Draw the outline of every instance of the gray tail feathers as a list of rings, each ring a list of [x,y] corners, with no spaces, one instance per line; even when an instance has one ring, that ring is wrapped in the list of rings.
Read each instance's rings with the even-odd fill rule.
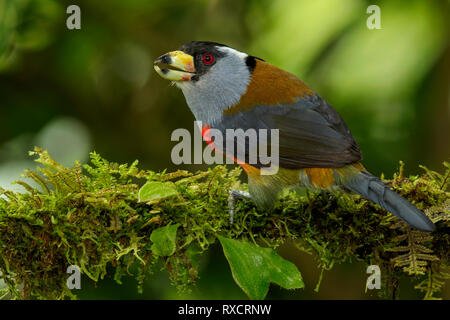
[[[431,220],[421,211],[419,210],[407,200],[398,194],[389,189],[381,180],[367,172],[362,171],[358,174],[354,175],[352,179],[348,179],[343,185],[350,190],[379,205],[386,210],[390,212],[410,225],[422,231],[431,232],[435,230],[435,226]]]

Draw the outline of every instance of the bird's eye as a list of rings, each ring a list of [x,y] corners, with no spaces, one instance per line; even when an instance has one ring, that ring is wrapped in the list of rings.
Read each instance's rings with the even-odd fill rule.
[[[214,61],[214,56],[210,54],[204,54],[202,57],[202,62],[207,65],[209,65],[213,63]]]

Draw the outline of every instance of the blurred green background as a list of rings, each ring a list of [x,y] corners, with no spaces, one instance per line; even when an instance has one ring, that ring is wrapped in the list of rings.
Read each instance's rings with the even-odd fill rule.
[[[152,60],[190,40],[205,40],[221,42],[264,59],[299,76],[335,107],[345,120],[363,151],[365,165],[373,174],[390,176],[397,169],[399,160],[406,161],[406,174],[419,174],[419,163],[441,172],[441,162],[450,157],[450,126],[449,87],[450,61],[449,38],[449,2],[433,0],[389,1],[338,0],[210,0],[177,1],[153,0],[66,1],[60,0],[0,0],[0,187],[17,190],[10,182],[18,178],[24,169],[36,167],[26,154],[36,145],[46,148],[60,162],[69,166],[76,160],[87,161],[89,152],[94,150],[111,161],[128,163],[138,158],[142,168],[156,170],[201,169],[205,166],[186,165],[178,168],[171,163],[170,152],[174,144],[169,137],[175,128],[186,128],[192,132],[194,119],[185,103],[182,93],[153,72]],[[157,272],[148,278],[142,296],[137,293],[135,280],[131,277],[119,286],[108,278],[95,286],[85,277],[82,283],[81,298],[192,298],[209,299],[246,298],[232,279],[228,266],[219,247],[214,247],[203,259],[201,277],[192,293],[181,295],[172,287],[165,272]],[[319,276],[313,257],[300,253],[289,244],[279,249],[281,255],[296,263],[305,278],[306,290],[284,291],[272,286],[268,297],[289,299],[320,298],[358,299],[373,298],[373,293],[364,293],[366,277],[364,264],[350,262],[325,273],[319,294],[313,290]],[[366,7],[375,3],[381,7],[381,30],[368,30]],[[66,8],[73,3],[81,7],[81,30],[68,30]],[[400,296],[404,298],[420,298],[406,279]],[[448,285],[443,298],[450,297]]]

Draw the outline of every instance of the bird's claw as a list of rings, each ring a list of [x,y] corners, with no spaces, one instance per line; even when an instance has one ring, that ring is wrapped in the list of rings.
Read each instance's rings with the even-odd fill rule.
[[[242,199],[244,198],[251,199],[249,192],[239,190],[235,189],[231,189],[233,190],[229,190],[228,202],[230,219],[230,225],[234,224],[233,223],[235,208],[235,203],[236,199]]]

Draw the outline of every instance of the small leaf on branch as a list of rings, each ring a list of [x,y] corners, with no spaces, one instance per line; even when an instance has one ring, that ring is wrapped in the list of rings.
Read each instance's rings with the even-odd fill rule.
[[[139,191],[139,202],[148,202],[153,200],[157,200],[169,197],[170,196],[178,194],[177,190],[172,183],[154,181],[150,181],[145,184]]]
[[[176,249],[176,236],[177,230],[180,224],[176,224],[158,228],[153,231],[149,239],[153,242],[151,249],[153,253],[159,256],[169,256],[175,253]]]
[[[300,273],[295,265],[279,256],[273,249],[260,247],[253,244],[237,240],[229,239],[219,236],[217,237],[221,243],[226,257],[230,265],[233,277],[236,282],[247,295],[252,299],[264,299],[268,291],[270,282],[275,283],[286,289],[294,289],[303,288],[304,284]]]

